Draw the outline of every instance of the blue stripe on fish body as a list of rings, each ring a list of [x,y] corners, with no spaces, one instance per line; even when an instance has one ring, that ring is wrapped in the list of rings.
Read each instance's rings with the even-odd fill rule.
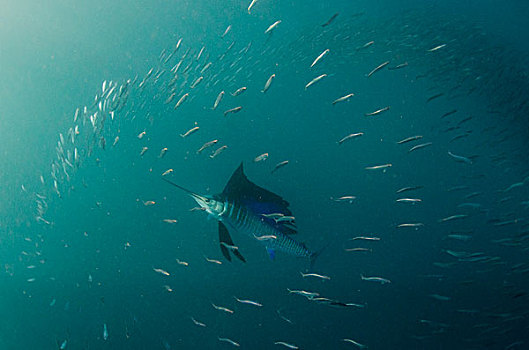
[[[228,215],[230,218],[233,212],[234,206],[230,203],[229,202],[227,199],[225,202],[225,205],[229,207],[229,211]]]
[[[284,234],[265,221],[263,217],[254,213],[238,203],[231,203],[227,200],[225,205],[232,208],[225,211],[222,220],[230,226],[234,228],[238,231],[251,237],[258,238],[261,236],[273,236],[277,238],[259,241],[268,248],[284,252],[291,255],[303,257],[310,257],[312,252],[308,250],[304,244],[299,242]]]
[[[236,219],[237,223],[239,221],[239,217],[241,213],[242,207],[239,206],[238,211],[237,209]]]

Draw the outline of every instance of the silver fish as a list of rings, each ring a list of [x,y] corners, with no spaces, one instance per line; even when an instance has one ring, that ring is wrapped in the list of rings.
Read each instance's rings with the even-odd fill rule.
[[[273,24],[269,26],[265,32],[265,34],[269,33],[278,26],[281,22],[281,20],[279,20],[273,23]]]
[[[189,94],[190,93],[185,93],[185,94],[181,96],[181,97],[178,101],[174,108],[175,109],[176,109],[188,98]]]
[[[227,114],[233,113],[233,114],[238,112],[242,110],[242,106],[239,106],[235,107],[225,111],[224,114],[224,116],[229,115]]]
[[[242,87],[238,89],[233,93],[230,95],[234,96],[237,96],[241,94],[247,90],[247,87],[243,87],[245,86]]]
[[[215,140],[209,141],[203,144],[200,149],[198,149],[196,153],[198,154],[200,153],[207,148],[211,147],[212,146],[218,142],[218,141],[216,138]]]
[[[305,90],[309,87],[316,83],[325,77],[327,77],[327,74],[323,74],[313,79],[308,83],[306,84],[305,89]]]
[[[257,1],[258,0],[252,0],[250,4],[247,9],[248,13],[249,15],[250,13],[250,12],[253,7]]]
[[[217,97],[212,108],[210,109],[215,110],[217,108],[221,101],[225,93],[224,91],[221,91]]]
[[[268,79],[266,82],[264,87],[262,91],[263,93],[267,93],[266,92],[270,87],[272,82],[276,75],[274,74],[272,74]]]
[[[354,93],[349,93],[351,94],[348,94],[344,96],[338,98],[332,102],[332,105],[335,105],[337,103],[349,100],[350,98],[354,96]]]
[[[372,70],[367,76],[368,77],[370,77],[375,73],[383,68],[390,63],[388,62],[390,61],[386,61],[384,62]]]
[[[224,145],[220,147],[216,150],[210,155],[210,158],[215,158],[222,152],[229,147],[225,145]]]
[[[181,137],[184,138],[197,131],[201,128],[197,126],[194,127],[190,129],[186,132],[184,134],[180,134]]]
[[[312,68],[315,65],[327,54],[329,53],[329,49],[327,49],[323,51],[313,62],[310,67]]]
[[[225,30],[223,34],[222,33],[221,38],[224,38],[228,33],[231,29],[232,27],[233,26],[229,25],[228,26]]]

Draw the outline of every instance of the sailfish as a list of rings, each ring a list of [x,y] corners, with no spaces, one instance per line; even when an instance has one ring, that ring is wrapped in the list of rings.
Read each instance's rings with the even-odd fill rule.
[[[242,162],[229,180],[221,194],[212,195],[200,195],[170,181],[164,178],[165,181],[189,194],[207,214],[218,221],[219,244],[222,254],[227,260],[231,262],[231,253],[241,261],[246,262],[245,258],[234,244],[229,231],[245,234],[264,245],[269,256],[273,260],[277,251],[300,257],[309,258],[312,266],[319,253],[308,249],[305,244],[292,238],[292,235],[297,233],[297,229],[293,221],[280,219],[287,217],[293,218],[289,207],[289,203],[279,196],[251,182],[244,173]]]

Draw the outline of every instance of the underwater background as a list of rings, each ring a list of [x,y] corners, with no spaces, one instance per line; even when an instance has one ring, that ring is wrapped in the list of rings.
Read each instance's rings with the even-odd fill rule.
[[[0,266],[0,349],[206,349],[239,347],[249,349],[293,348],[310,349],[524,349],[529,347],[529,145],[528,2],[448,1],[229,1],[2,1],[0,16]],[[164,178],[202,194],[219,194],[242,161],[249,180],[289,201],[297,228],[295,239],[322,253],[311,268],[309,260],[278,252],[272,262],[261,243],[234,231],[231,236],[248,262],[224,260],[219,247],[217,225],[186,194],[165,183]]]

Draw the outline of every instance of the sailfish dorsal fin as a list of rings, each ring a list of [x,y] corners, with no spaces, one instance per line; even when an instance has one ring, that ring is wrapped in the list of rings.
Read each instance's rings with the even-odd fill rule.
[[[287,216],[293,216],[289,208],[289,203],[280,196],[261,187],[255,184],[248,179],[244,173],[243,166],[243,162],[234,172],[221,194],[230,200],[244,205],[255,214],[259,215],[277,213]],[[287,223],[276,222],[272,219],[263,216],[263,220],[267,221],[281,231],[286,234],[296,233],[296,230],[292,223],[286,224]]]
[[[244,173],[243,168],[243,163],[238,167],[235,171],[228,182],[223,191],[223,193],[227,198],[236,200],[248,205],[252,202],[262,203],[261,207],[263,211],[257,214],[268,214],[274,212],[286,215],[291,215],[291,211],[288,209],[289,203],[281,197],[255,184],[248,179]],[[266,207],[268,205],[269,209],[274,211],[269,211]]]

